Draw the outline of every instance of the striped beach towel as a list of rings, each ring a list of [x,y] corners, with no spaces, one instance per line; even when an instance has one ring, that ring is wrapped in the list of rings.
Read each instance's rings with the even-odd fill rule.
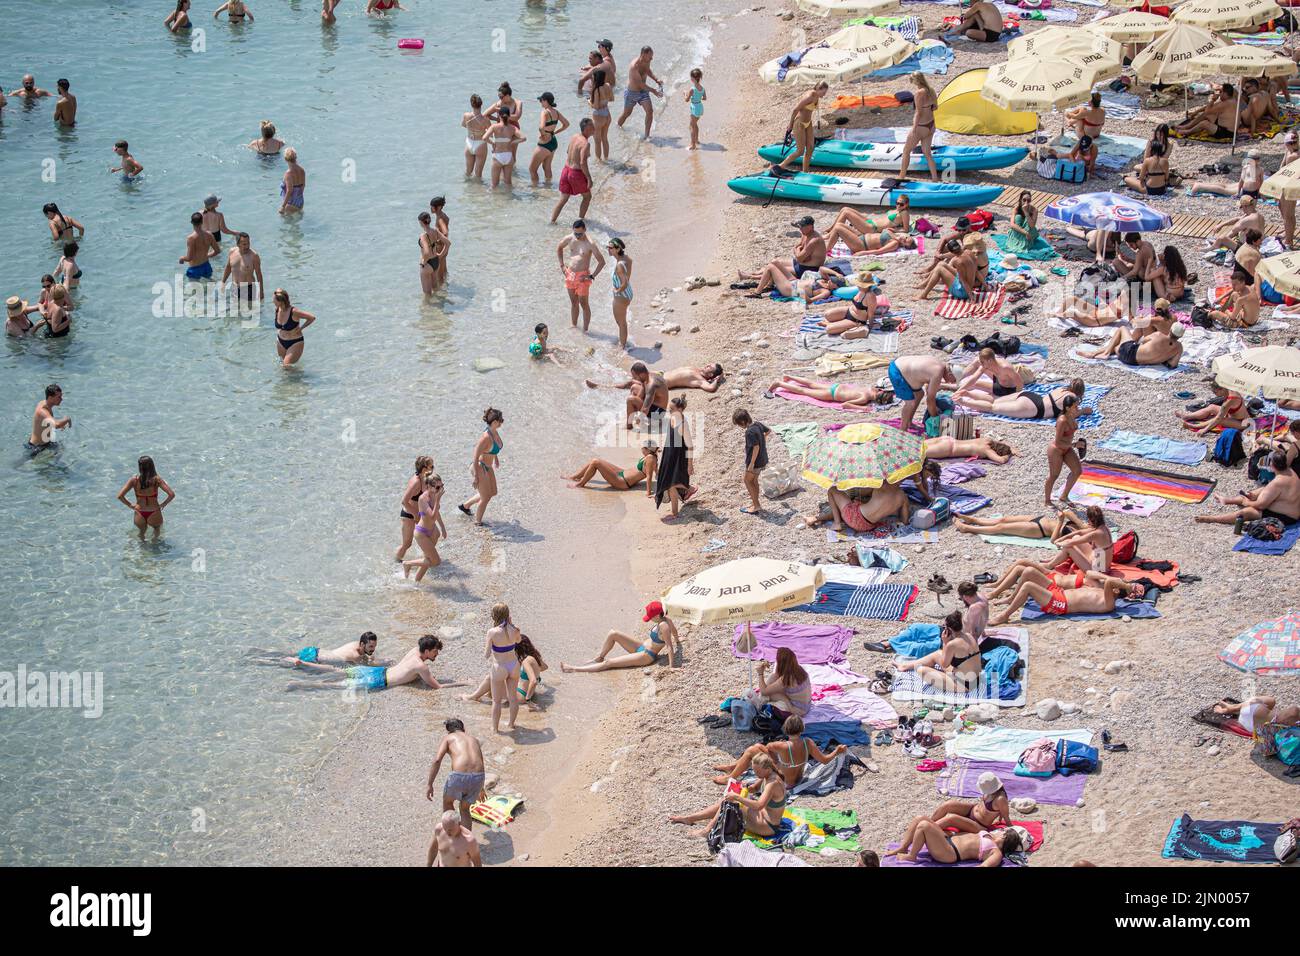
[[[881,584],[866,586],[856,586],[829,582],[818,588],[814,602],[789,608],[794,611],[842,615],[875,620],[904,621],[919,592],[919,586],[908,584]]]
[[[1091,413],[1085,416],[1081,416],[1076,420],[1079,428],[1092,428],[1100,425],[1103,417],[1098,408],[1101,401],[1110,390],[1110,386],[1085,385],[1085,392],[1082,401],[1083,407],[1094,409]],[[987,419],[1007,422],[1055,426],[1056,422],[1053,418],[1030,419],[1015,418],[984,412],[971,412]],[[1053,383],[1036,383],[1026,386],[1025,391],[1045,396],[1063,385],[1060,381]]]
[[[1216,481],[1183,474],[1095,460],[1084,460],[1081,480],[1091,485],[1145,495],[1158,497],[1189,504],[1199,503],[1205,501],[1216,486]]]
[[[988,289],[975,293],[966,299],[955,299],[946,291],[934,310],[935,317],[952,320],[968,318],[993,318],[1001,308],[1005,299],[1005,291],[1001,285],[992,285]]]

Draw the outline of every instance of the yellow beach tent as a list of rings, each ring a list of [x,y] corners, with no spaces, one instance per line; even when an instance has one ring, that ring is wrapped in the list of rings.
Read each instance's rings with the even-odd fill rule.
[[[1037,128],[1037,115],[1031,112],[1012,112],[996,105],[981,96],[988,70],[983,68],[969,70],[955,77],[938,95],[935,116],[937,127],[948,132],[978,135],[1015,135],[1031,133]]]

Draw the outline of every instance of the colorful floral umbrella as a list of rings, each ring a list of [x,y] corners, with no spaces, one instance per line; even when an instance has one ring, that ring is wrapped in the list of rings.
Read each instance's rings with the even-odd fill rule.
[[[1157,231],[1168,228],[1171,224],[1170,216],[1130,197],[1108,192],[1097,192],[1064,197],[1048,205],[1043,213],[1045,217],[1069,224],[1118,232],[1140,232]]]
[[[824,434],[810,444],[804,453],[802,477],[824,489],[878,488],[887,483],[893,484],[920,472],[924,459],[924,445],[922,437],[871,422],[847,426],[837,431]]]
[[[1223,662],[1242,671],[1251,671],[1262,674],[1300,673],[1300,611],[1292,609],[1276,620],[1256,624],[1235,637],[1218,655]]]

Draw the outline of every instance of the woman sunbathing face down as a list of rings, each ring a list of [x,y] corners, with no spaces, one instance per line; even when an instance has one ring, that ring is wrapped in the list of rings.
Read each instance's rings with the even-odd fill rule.
[[[1000,464],[1005,464],[1016,452],[1009,444],[989,436],[981,436],[975,439],[959,440],[948,435],[924,440],[924,449],[926,457],[935,459],[958,458],[978,458]]]

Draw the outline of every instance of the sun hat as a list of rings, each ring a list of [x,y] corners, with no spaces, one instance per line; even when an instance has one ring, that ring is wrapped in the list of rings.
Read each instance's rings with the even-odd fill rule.
[[[662,603],[658,601],[653,601],[645,606],[645,613],[643,617],[643,622],[647,622],[656,617],[664,615],[664,609]]]
[[[8,311],[17,311],[22,307],[23,302],[19,296],[11,296],[6,301],[6,307]]]
[[[980,792],[984,797],[988,797],[1001,790],[1004,786],[1002,781],[996,774],[986,771],[980,775],[977,781],[977,785]]]
[[[1018,269],[1020,262],[1018,257],[1014,254],[1005,254],[1001,261],[1002,267],[1007,270],[1011,270]]]
[[[963,248],[972,248],[984,244],[983,238],[977,234],[972,233],[972,234],[965,236],[962,241]]]
[[[1183,335],[1185,331],[1184,326],[1179,323],[1174,323],[1170,330],[1170,335],[1176,339],[1180,339]]]
[[[958,218],[955,223],[954,228],[958,230],[969,230],[971,227],[971,222],[969,218],[963,215]]]

